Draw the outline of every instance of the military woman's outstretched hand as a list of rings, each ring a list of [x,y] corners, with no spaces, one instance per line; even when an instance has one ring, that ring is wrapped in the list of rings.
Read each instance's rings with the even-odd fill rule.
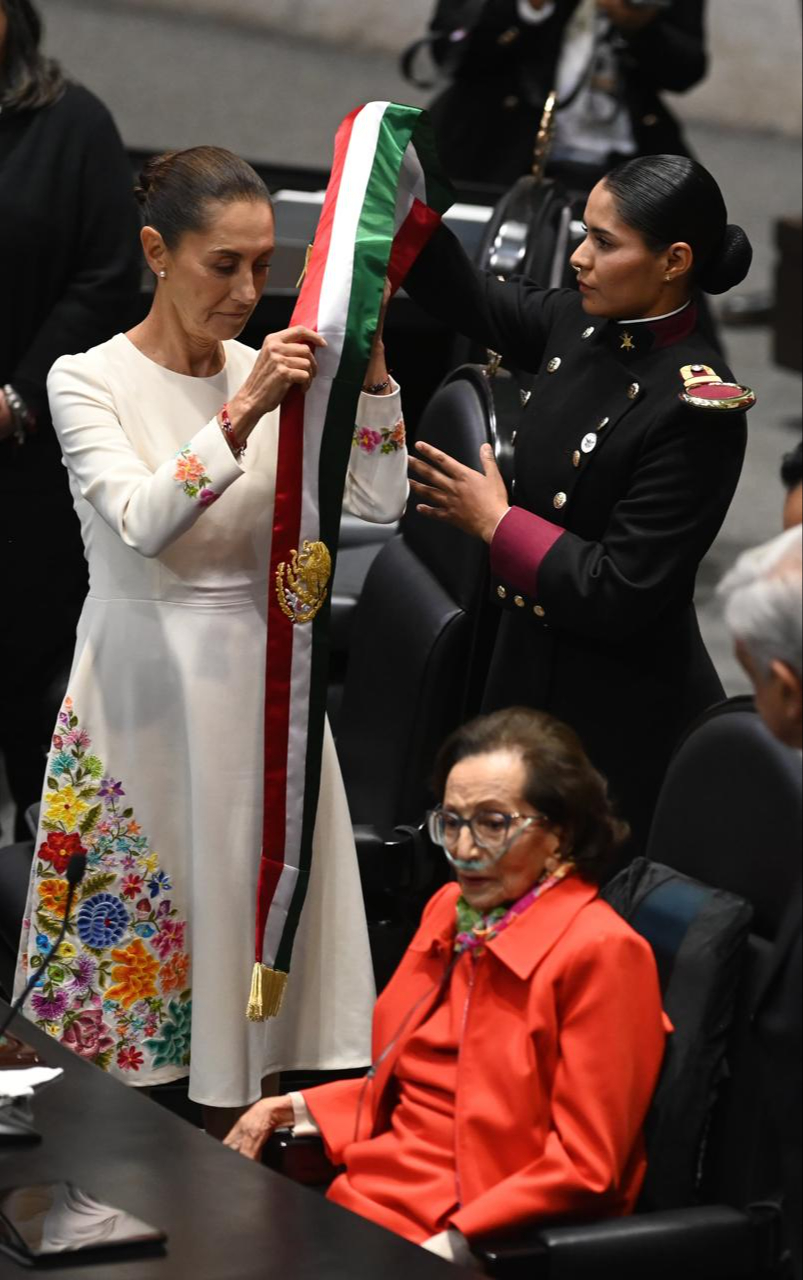
[[[490,543],[498,524],[509,508],[507,491],[490,445],[481,446],[480,455],[483,471],[479,472],[460,463],[448,455],[424,442],[417,442],[416,449],[423,459],[410,458],[410,466],[417,479],[411,479],[411,487],[418,501],[416,509],[425,516],[450,523],[467,533]]]

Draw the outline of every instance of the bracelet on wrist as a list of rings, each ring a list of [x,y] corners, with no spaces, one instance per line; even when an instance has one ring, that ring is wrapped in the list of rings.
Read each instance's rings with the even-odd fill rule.
[[[363,385],[362,389],[363,393],[371,395],[377,395],[384,394],[391,386],[391,377],[389,373],[384,380],[374,384]]]
[[[23,445],[29,432],[33,430],[35,420],[21,396],[10,384],[6,384],[1,387],[9,410],[12,427],[9,438],[14,439],[18,445]]]
[[[222,431],[234,457],[239,460],[246,451],[247,447],[247,441],[240,444],[237,439],[230,416],[228,404],[224,404],[218,414],[218,421]]]

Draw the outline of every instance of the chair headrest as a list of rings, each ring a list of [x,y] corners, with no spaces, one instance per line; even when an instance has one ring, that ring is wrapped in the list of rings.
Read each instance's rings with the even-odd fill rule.
[[[422,416],[415,437],[444,451],[461,463],[476,470],[481,470],[479,452],[482,445],[491,442],[493,407],[481,370],[473,366],[465,366],[449,376],[433,395]],[[488,562],[487,549],[481,541],[417,511],[415,498],[412,494],[400,530],[405,542],[463,609],[470,609],[485,589],[485,570]],[[415,440],[410,440],[410,452],[415,453]]]

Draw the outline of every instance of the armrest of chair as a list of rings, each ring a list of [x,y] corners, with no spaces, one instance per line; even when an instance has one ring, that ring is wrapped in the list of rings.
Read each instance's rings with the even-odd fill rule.
[[[510,1277],[527,1276],[529,1280],[598,1280],[602,1276],[616,1276],[618,1280],[734,1280],[754,1280],[775,1275],[779,1252],[779,1215],[775,1206],[745,1213],[727,1206],[703,1206],[624,1217],[597,1223],[543,1227],[520,1238],[472,1244],[491,1276]]]
[[[280,1129],[273,1132],[263,1150],[261,1163],[303,1185],[326,1187],[333,1180],[336,1170],[326,1155],[322,1139],[317,1136],[298,1137],[290,1129]]]

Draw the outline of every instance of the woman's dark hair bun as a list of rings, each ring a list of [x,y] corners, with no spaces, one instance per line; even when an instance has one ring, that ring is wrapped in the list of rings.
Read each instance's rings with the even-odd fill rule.
[[[726,205],[718,184],[708,170],[691,158],[667,154],[635,157],[612,170],[604,179],[623,221],[641,234],[648,248],[659,253],[674,242],[688,242],[694,255],[694,283],[705,292],[716,294],[723,293],[741,283],[747,276],[753,257],[750,241],[742,228],[728,224]]]
[[[270,207],[271,201],[267,187],[251,166],[228,150],[210,146],[200,146],[184,150],[174,150],[151,158],[142,169],[134,193],[142,211],[143,221],[159,231],[169,249],[173,249],[185,233],[199,231],[206,227],[211,205],[236,201],[264,202]]]
[[[753,250],[752,245],[745,231],[738,225],[728,224],[720,250],[707,264],[696,280],[703,292],[711,294],[723,294],[741,283],[748,275],[753,259]]]
[[[148,160],[139,175],[137,184],[134,189],[134,195],[141,207],[145,209],[154,190],[158,186],[160,177],[168,177],[174,158],[179,154],[175,150],[153,157]]]

